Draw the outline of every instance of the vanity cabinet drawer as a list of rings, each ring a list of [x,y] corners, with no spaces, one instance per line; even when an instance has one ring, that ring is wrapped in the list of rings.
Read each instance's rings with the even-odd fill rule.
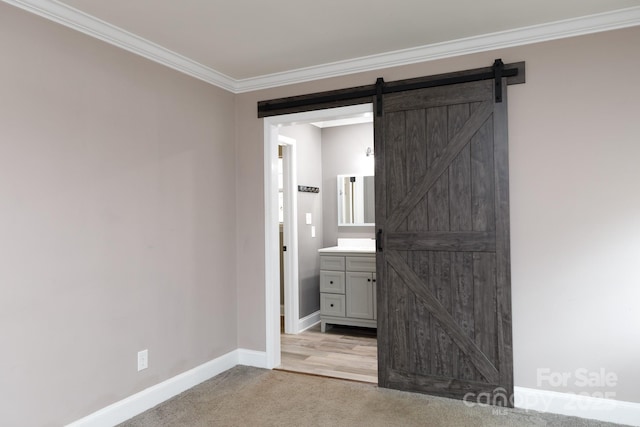
[[[334,316],[345,317],[345,296],[341,294],[337,294],[321,293],[320,309],[322,315]]]
[[[345,294],[345,273],[336,271],[326,271],[320,270],[320,292],[334,293],[338,293]]]
[[[346,271],[371,272],[376,272],[376,260],[375,256],[360,257],[356,257],[346,256]]]
[[[345,257],[341,256],[320,256],[320,269],[322,270],[345,271]]]

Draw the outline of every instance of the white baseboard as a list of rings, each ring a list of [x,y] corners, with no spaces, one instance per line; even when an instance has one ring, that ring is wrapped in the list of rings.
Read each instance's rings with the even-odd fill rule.
[[[317,311],[301,319],[299,319],[298,330],[300,332],[302,332],[310,328],[320,322],[320,311]]]
[[[258,351],[245,349],[238,349],[238,364],[243,365],[256,367],[261,368],[267,368],[267,357],[266,352],[262,351]]]
[[[239,364],[244,365],[265,368],[267,364],[267,352],[242,349],[237,349],[142,391],[106,407],[68,425],[67,427],[111,427],[127,420]],[[515,406],[520,409],[546,412],[635,426],[640,426],[640,403],[629,402],[519,387],[515,387]],[[319,322],[319,311],[300,320],[300,327],[306,329]]]
[[[257,351],[242,349],[237,349],[185,372],[153,386],[97,411],[68,425],[67,427],[111,427],[127,420],[171,398],[239,364],[264,368],[266,364],[266,353]]]
[[[514,387],[515,407],[527,410],[532,410],[597,420],[626,425],[640,426],[640,403],[628,402],[567,393],[562,393],[550,391],[520,387]]]

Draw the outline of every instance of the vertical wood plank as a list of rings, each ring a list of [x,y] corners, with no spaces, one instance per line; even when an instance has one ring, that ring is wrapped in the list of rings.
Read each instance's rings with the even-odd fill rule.
[[[448,174],[443,174],[435,183],[427,194],[428,224],[429,231],[449,231],[450,226],[449,217],[449,185]]]
[[[406,194],[407,186],[405,168],[406,151],[405,140],[405,115],[402,111],[395,113],[388,113],[386,120],[385,133],[385,162],[387,193],[388,200],[387,211],[392,212]]]
[[[464,103],[460,104],[448,105],[448,116],[447,120],[448,134],[450,137],[460,130],[469,117],[471,105],[468,103]]]
[[[498,365],[497,349],[496,300],[496,288],[495,253],[473,253],[474,307],[475,341],[478,346],[492,363],[497,367]]]
[[[494,201],[493,141],[493,130],[492,119],[485,122],[471,139],[472,215],[473,231],[491,231],[495,230]]]
[[[471,204],[471,156],[470,147],[468,144],[454,160],[449,168],[449,197],[450,219],[450,231],[472,231]],[[470,104],[457,104],[449,107],[448,128],[449,135],[453,135],[460,130],[470,115]]]
[[[431,319],[428,311],[420,300],[413,296],[410,309],[411,319],[410,323],[411,331],[412,352],[410,363],[415,372],[422,375],[427,375],[431,374],[431,363],[433,348]],[[412,251],[412,264],[410,264],[415,273],[422,279],[425,284],[429,284],[429,271],[430,267],[429,256],[429,252],[425,251]]]
[[[411,302],[412,302],[410,313],[411,313],[411,333],[412,351],[410,364],[412,368],[412,371],[420,375],[429,375],[431,372],[431,353],[433,346],[431,335],[431,327],[430,316],[428,311],[421,302],[414,297]]]
[[[429,252],[429,259],[430,263],[429,268],[430,281],[435,292],[434,293],[439,302],[450,311],[451,303],[450,281],[451,273],[450,256],[448,252]],[[452,377],[453,372],[452,355],[453,343],[446,330],[435,320],[431,320],[431,330],[432,342],[435,348],[435,353],[432,353],[432,360],[431,365],[433,374],[446,377]]]
[[[470,148],[468,144],[453,161],[449,167],[449,199],[450,231],[472,230],[471,217],[471,167]],[[472,258],[470,254],[458,253],[451,253],[451,279],[452,313],[454,318],[466,333],[473,337],[473,316],[468,313],[473,313],[473,293]],[[473,365],[460,349],[454,343],[452,351],[453,377],[471,380],[475,379],[476,373]],[[448,106],[448,136],[455,135],[464,125],[470,116],[471,106],[465,103]]]
[[[409,371],[410,365],[410,343],[408,331],[408,323],[410,320],[407,297],[408,297],[408,291],[402,280],[393,269],[389,269],[390,289],[390,332],[394,338],[394,344],[391,349],[391,357],[393,369],[405,372]]]
[[[427,193],[428,230],[433,231],[449,231],[449,189],[448,174],[443,173]],[[448,107],[443,107],[431,108],[427,110],[427,168],[429,168],[440,156],[448,144]]]
[[[406,112],[396,112],[394,113],[387,113],[385,123],[385,161],[387,192],[388,201],[387,210],[391,213],[407,192],[406,157]],[[390,269],[387,276],[389,280],[389,292],[388,296],[389,306],[389,332],[394,339],[390,349],[391,368],[395,370],[407,371],[409,367],[409,343],[406,326],[409,316],[407,305],[406,288],[401,280],[394,270]],[[406,221],[399,229],[406,229]],[[402,257],[406,259],[406,252]]]
[[[424,375],[430,374],[430,362],[431,338],[429,316],[428,312],[412,293],[408,293],[407,297],[409,320],[409,343],[410,349],[409,360],[410,370]],[[408,186],[407,190],[415,184],[426,170],[427,166],[426,111],[423,109],[406,111],[405,139],[406,143],[406,170]],[[425,196],[407,217],[407,231],[428,231],[428,214],[427,199]],[[428,276],[428,262],[425,252],[411,251],[406,256],[407,262],[416,273],[425,280]]]
[[[406,144],[406,178],[408,186],[407,190],[412,187],[421,177],[427,169],[427,146],[426,123],[427,125],[426,111],[423,109],[407,111],[406,114],[405,138]],[[407,216],[407,231],[428,231],[428,225],[426,220],[428,213],[426,196],[417,204],[411,213]],[[403,191],[402,197],[407,194]]]
[[[427,151],[427,167],[430,167],[441,154],[448,144],[448,137],[447,133],[448,129],[448,109],[446,106],[440,107],[429,108],[426,110],[427,122],[427,142],[428,146]]]
[[[454,318],[469,337],[475,338],[474,296],[473,257],[472,253],[466,252],[453,252],[451,255],[451,286],[453,311],[452,314]],[[454,375],[458,378],[470,380],[476,380],[478,375],[476,370],[468,358],[454,345],[453,358]]]

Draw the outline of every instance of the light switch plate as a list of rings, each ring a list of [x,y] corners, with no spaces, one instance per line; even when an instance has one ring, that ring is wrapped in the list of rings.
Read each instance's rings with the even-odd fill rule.
[[[316,237],[316,233],[315,226],[312,226],[311,229],[311,236],[312,238]]]
[[[310,213],[306,213],[306,223],[307,225],[311,225],[312,223],[312,214]]]

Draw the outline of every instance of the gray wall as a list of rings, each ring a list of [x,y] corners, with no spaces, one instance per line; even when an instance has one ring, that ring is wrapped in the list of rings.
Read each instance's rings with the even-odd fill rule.
[[[64,27],[0,2],[0,264],[0,424],[8,426],[61,426],[237,348],[237,311],[235,209],[234,95]],[[149,369],[136,372],[136,353],[143,349],[149,349]]]
[[[280,134],[296,140],[297,185],[320,187],[320,193],[297,192],[298,206],[298,262],[300,319],[320,309],[319,294],[319,258],[318,249],[323,248],[323,210],[324,190],[322,179],[322,166],[320,160],[322,153],[320,128],[310,125],[297,125],[280,128]],[[312,213],[312,225],[306,225],[306,213]],[[311,237],[311,226],[316,227],[316,237]]]
[[[324,246],[333,246],[337,244],[337,238],[353,237],[362,238],[375,238],[374,226],[346,226],[338,227],[337,200],[337,175],[342,174],[374,175],[374,157],[365,155],[367,147],[373,148],[373,123],[322,128],[322,167],[324,198],[323,203],[324,237]]]
[[[249,174],[238,174],[237,187],[243,198],[238,198],[239,224],[252,224],[238,229],[238,242],[261,236],[242,256],[256,265],[256,269],[239,271],[238,286],[243,297],[239,306],[239,346],[259,350],[265,350],[264,311],[264,286],[263,121],[256,118],[256,101],[376,83],[377,76],[389,81],[488,66],[498,57],[505,62],[527,61],[527,83],[509,88],[509,118],[513,320],[515,385],[557,391],[591,392],[570,382],[564,387],[554,387],[537,379],[538,369],[573,373],[580,368],[596,371],[602,368],[618,374],[615,399],[640,402],[640,370],[637,365],[640,348],[640,311],[637,307],[640,296],[640,199],[639,136],[640,86],[634,77],[640,67],[640,27],[612,31],[355,74],[242,94],[236,96],[238,170],[251,170]],[[611,71],[611,63],[621,78],[602,81]]]

